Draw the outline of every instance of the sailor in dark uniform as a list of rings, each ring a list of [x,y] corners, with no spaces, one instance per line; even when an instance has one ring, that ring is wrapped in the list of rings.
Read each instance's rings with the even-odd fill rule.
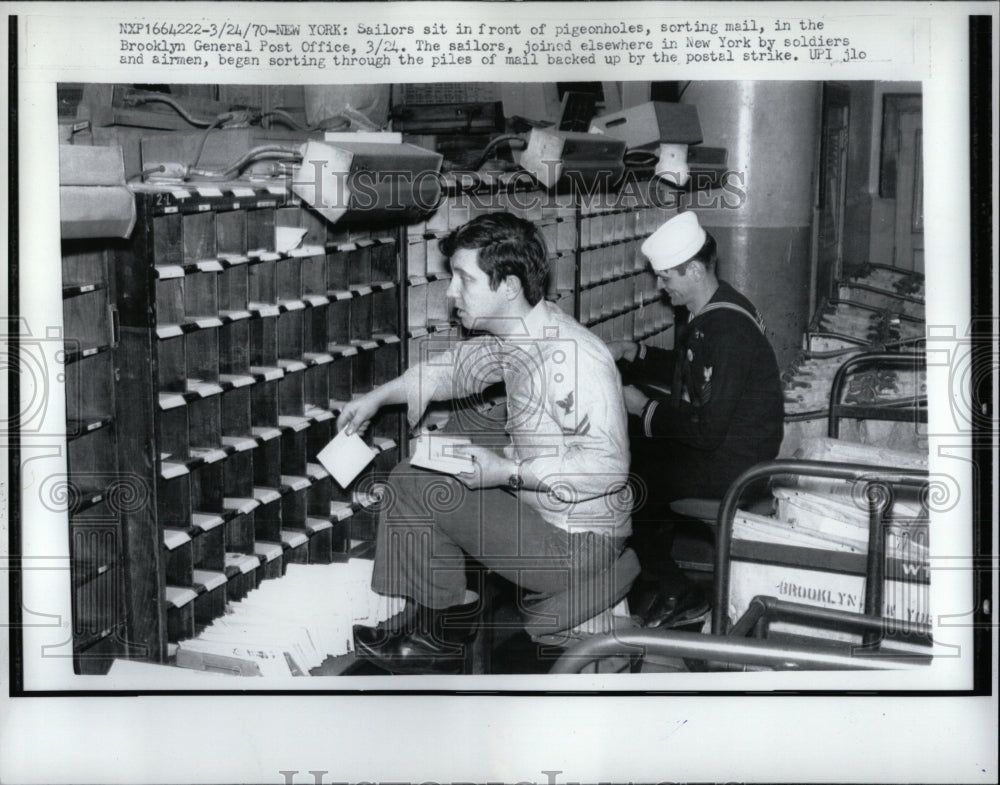
[[[691,624],[708,614],[705,594],[683,575],[670,555],[674,535],[668,503],[681,498],[722,498],[732,481],[747,468],[776,456],[783,436],[783,396],[775,354],[766,336],[762,318],[750,300],[716,276],[717,254],[715,239],[700,226],[696,213],[684,212],[668,221],[648,238],[641,248],[675,309],[687,310],[687,325],[675,327],[675,349],[666,350],[631,342],[616,342],[608,345],[624,374],[626,407],[630,415],[631,471],[640,487],[633,517],[634,543],[644,570],[633,611],[649,626],[677,626]]]

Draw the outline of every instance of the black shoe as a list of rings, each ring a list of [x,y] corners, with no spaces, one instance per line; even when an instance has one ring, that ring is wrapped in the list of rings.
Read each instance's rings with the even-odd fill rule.
[[[661,594],[659,581],[650,579],[640,576],[633,584],[627,596],[629,609],[632,616],[642,620],[659,600]]]
[[[475,614],[478,608],[477,602],[439,610],[417,605],[410,619],[403,624],[393,623],[374,628],[355,625],[353,629],[356,656],[394,674],[456,674],[461,673],[477,629]]]
[[[709,615],[711,607],[702,589],[692,583],[669,590],[663,590],[652,604],[639,617],[644,627],[667,629],[689,626],[703,622]]]

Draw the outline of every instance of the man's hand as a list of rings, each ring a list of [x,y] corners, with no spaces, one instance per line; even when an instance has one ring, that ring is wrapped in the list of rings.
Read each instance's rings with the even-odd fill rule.
[[[454,476],[471,489],[507,486],[510,477],[516,470],[516,463],[502,455],[482,446],[470,445],[455,448],[456,454],[468,455],[475,461],[472,471],[460,473]]]
[[[607,346],[613,358],[616,362],[623,359],[629,362],[634,361],[637,355],[639,347],[639,343],[628,341],[609,341]]]
[[[626,385],[623,389],[625,403],[628,413],[637,416],[641,416],[644,409],[650,398],[637,388],[631,385]]]
[[[376,389],[362,396],[347,403],[339,415],[337,422],[337,429],[350,435],[355,433],[363,434],[367,428],[372,418],[376,415],[382,404],[381,397]]]

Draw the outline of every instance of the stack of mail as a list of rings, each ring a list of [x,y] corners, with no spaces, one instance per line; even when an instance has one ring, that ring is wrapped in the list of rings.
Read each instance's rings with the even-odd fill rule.
[[[196,637],[178,644],[177,663],[181,667],[207,668],[249,675],[283,677],[307,674],[329,657],[349,653],[353,646],[353,624],[374,625],[401,611],[404,603],[403,599],[376,594],[370,587],[373,563],[368,560],[354,559],[348,562],[325,565],[288,564],[286,575],[281,580],[267,581],[241,601],[230,603],[227,614],[216,620]]]

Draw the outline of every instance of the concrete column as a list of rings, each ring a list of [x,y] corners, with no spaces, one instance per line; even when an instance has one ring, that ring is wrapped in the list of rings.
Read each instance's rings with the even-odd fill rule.
[[[692,82],[680,100],[697,106],[704,136],[704,145],[728,149],[729,184],[722,188],[690,195],[690,209],[697,211],[704,227],[717,239],[720,256],[720,276],[746,295],[764,315],[781,370],[785,369],[801,346],[801,335],[809,319],[810,260],[813,178],[819,141],[821,97],[820,82],[729,81],[721,82]]]

